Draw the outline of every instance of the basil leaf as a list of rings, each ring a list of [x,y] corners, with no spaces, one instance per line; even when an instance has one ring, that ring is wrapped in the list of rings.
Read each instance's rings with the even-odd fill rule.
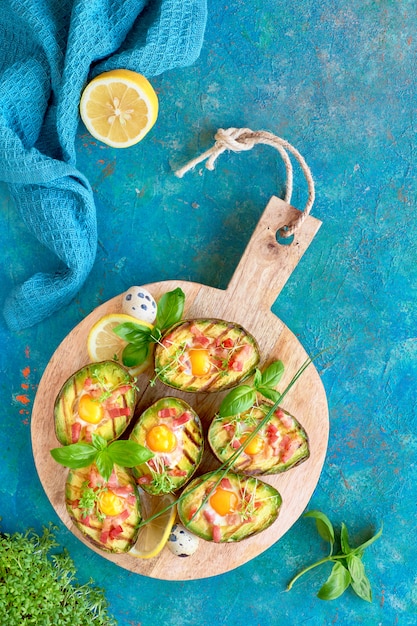
[[[261,385],[262,375],[261,371],[257,368],[256,367],[254,379],[254,384],[255,388],[258,388],[259,385]]]
[[[157,327],[162,331],[170,327],[181,320],[183,313],[185,301],[185,294],[179,287],[172,291],[165,293],[160,299],[157,306],[157,315],[155,325]]]
[[[317,597],[323,600],[332,600],[337,598],[343,594],[351,582],[351,576],[349,572],[340,562],[336,562],[332,569],[330,576],[318,592]]]
[[[140,364],[144,363],[149,353],[149,343],[144,344],[139,346],[131,343],[124,348],[122,355],[122,364],[128,367],[133,367]]]
[[[319,534],[323,539],[331,544],[332,549],[335,539],[333,526],[328,517],[323,513],[316,510],[306,512],[303,517],[310,517],[316,519],[316,524],[317,530]]]
[[[104,449],[106,450],[101,450],[98,454],[95,462],[98,470],[101,475],[106,482],[110,479],[114,464],[109,453],[108,449]]]
[[[72,469],[76,469],[88,466],[94,462],[98,453],[96,449],[89,443],[78,443],[67,445],[63,447],[51,449],[50,452],[55,461],[56,461],[62,465]]]
[[[137,324],[133,322],[125,322],[114,327],[113,332],[126,341],[130,342],[140,342],[146,340],[151,335],[152,329],[139,323]]]
[[[92,443],[95,448],[99,451],[103,450],[107,448],[107,440],[103,437],[102,436],[97,434],[98,433],[92,433]]]
[[[276,387],[276,386],[282,377],[284,370],[284,366],[282,361],[278,360],[270,364],[262,374],[261,385],[267,387]]]
[[[131,440],[118,440],[111,443],[108,448],[108,452],[113,462],[123,467],[134,467],[143,463],[144,463],[155,455],[147,448]]]
[[[364,571],[361,578],[357,580],[352,579],[351,584],[352,588],[357,595],[365,601],[372,602],[372,592],[370,582]]]
[[[341,542],[341,546],[343,553],[347,555],[351,552],[351,549],[349,543],[348,531],[346,525],[342,521],[341,528],[341,534],[340,538]]]
[[[242,385],[235,388],[230,392],[227,395],[223,400],[220,406],[219,413],[221,417],[226,417],[236,415],[252,407],[256,400],[256,390],[248,385]]]
[[[365,575],[365,570],[364,565],[362,561],[358,556],[354,555],[348,555],[346,559],[349,571],[353,580],[358,581]]]
[[[372,537],[371,538],[355,548],[355,553],[359,554],[363,552],[365,549],[371,545],[382,535],[383,527],[381,526],[380,530]]]
[[[274,403],[280,400],[281,396],[281,394],[277,391],[276,390],[269,387],[259,386],[257,389],[258,392],[266,398],[274,402]]]

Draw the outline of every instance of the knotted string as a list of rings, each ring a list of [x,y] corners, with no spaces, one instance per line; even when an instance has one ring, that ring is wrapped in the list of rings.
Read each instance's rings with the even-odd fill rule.
[[[205,160],[205,167],[210,170],[214,170],[215,161],[221,154],[227,150],[238,152],[250,150],[257,144],[267,144],[278,150],[285,165],[286,173],[286,190],[284,200],[290,205],[293,188],[293,167],[288,152],[292,154],[299,164],[307,183],[308,191],[308,197],[304,209],[292,223],[283,227],[279,232],[282,237],[289,237],[294,234],[295,230],[300,227],[310,212],[315,200],[315,192],[314,181],[309,167],[300,153],[287,141],[267,131],[253,131],[247,128],[231,128],[227,129],[218,129],[215,135],[215,144],[199,156],[193,159],[174,173],[181,179],[186,172]]]

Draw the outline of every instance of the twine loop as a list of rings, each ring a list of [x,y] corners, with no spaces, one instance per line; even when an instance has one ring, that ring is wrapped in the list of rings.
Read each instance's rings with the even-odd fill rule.
[[[284,200],[290,205],[293,188],[293,167],[288,152],[296,159],[304,175],[308,189],[308,198],[304,209],[292,223],[284,226],[279,232],[282,237],[289,237],[294,234],[295,230],[300,227],[310,212],[315,200],[315,192],[314,181],[309,167],[300,153],[287,141],[267,131],[253,131],[247,128],[230,128],[226,129],[218,129],[215,135],[215,142],[213,146],[203,153],[190,161],[174,173],[181,179],[186,172],[205,160],[207,169],[213,170],[216,159],[227,150],[238,152],[251,150],[257,143],[269,145],[278,150],[286,168],[286,188]]]

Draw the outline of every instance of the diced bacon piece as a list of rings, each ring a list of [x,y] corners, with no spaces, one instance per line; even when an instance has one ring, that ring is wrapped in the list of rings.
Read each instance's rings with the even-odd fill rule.
[[[173,468],[167,473],[171,476],[181,477],[187,475],[187,472],[185,470],[181,470],[178,468]]]
[[[71,437],[72,443],[77,443],[79,440],[81,432],[81,423],[77,422],[74,422],[71,427]]]
[[[162,418],[166,418],[173,417],[177,414],[177,409],[173,407],[166,407],[158,411],[158,417]]]
[[[224,489],[232,489],[232,485],[229,478],[225,477],[221,479],[220,483],[220,487],[221,487]]]
[[[203,514],[204,518],[210,523],[213,523],[215,518],[215,513],[212,511],[208,509],[204,509]]]
[[[173,346],[172,336],[173,338],[173,333],[170,333],[163,338],[161,342],[165,347],[170,347],[172,344]]]
[[[114,408],[109,408],[108,411],[110,418],[114,419],[118,417],[125,416],[129,416],[130,414],[130,408],[128,407],[116,407]]]
[[[242,519],[239,513],[231,513],[226,516],[226,522],[228,526],[237,526],[241,524]]]
[[[141,484],[151,484],[153,479],[152,480],[152,476],[148,474],[142,476],[137,479],[137,483],[140,485]]]
[[[233,347],[234,346],[234,342],[232,338],[225,338],[221,343],[221,345],[225,348],[229,349]]]
[[[101,532],[100,539],[101,543],[105,544],[108,542],[109,536],[109,531],[107,530]]]
[[[112,395],[115,397],[119,397],[117,396],[122,395],[128,393],[132,388],[132,386],[127,384],[119,387],[112,392]]]
[[[198,509],[198,507],[194,505],[194,506],[191,507],[188,514],[188,520],[191,520],[197,511]]]
[[[103,484],[103,480],[97,470],[94,467],[90,470],[89,475],[89,487],[93,489]]]
[[[246,344],[240,348],[237,352],[235,352],[229,361],[228,365],[230,370],[237,371],[243,371],[243,365],[245,361],[250,355],[252,351],[252,345]]]
[[[275,416],[281,419],[284,414],[284,412],[281,408],[277,408],[274,413]]]
[[[114,539],[118,537],[122,532],[123,534],[123,529],[121,525],[117,525],[111,529],[109,533],[110,539]]]
[[[103,389],[98,387],[96,388],[91,388],[89,391],[89,395],[93,398],[101,398],[99,397],[103,395]]]
[[[239,440],[237,439],[232,439],[230,443],[231,447],[235,449],[236,449],[240,448],[241,444]]]
[[[91,377],[87,377],[84,382],[84,389],[88,389],[92,386],[93,382]]]
[[[126,501],[129,505],[134,506],[136,505],[136,496],[134,495],[129,495],[126,499]]]
[[[221,529],[219,525],[213,525],[212,532],[213,536],[213,540],[215,543],[219,543],[221,540]]]
[[[81,517],[80,522],[84,525],[88,527],[91,527],[91,520],[89,515],[88,515],[84,517]]]
[[[286,429],[292,429],[293,427],[293,421],[291,417],[282,411],[282,413],[279,417],[282,424]]]
[[[120,523],[126,520],[130,515],[130,514],[129,510],[125,509],[118,515],[117,516],[117,522],[121,522]]]
[[[112,487],[112,492],[121,497],[126,497],[132,494],[134,490],[134,487],[130,483],[122,486],[116,485]]]
[[[119,485],[116,473],[115,474],[114,468],[108,480],[108,486],[112,491],[119,486]]]
[[[86,426],[84,429],[84,438],[87,443],[91,443],[92,441],[92,432],[95,430],[93,426]]]
[[[300,446],[301,442],[297,437],[291,440],[289,444],[283,449],[281,449],[281,461],[285,463],[289,460]]]
[[[192,415],[188,412],[186,411],[183,413],[178,417],[173,419],[172,422],[172,426],[174,429],[179,427],[183,425],[192,419]]]
[[[227,432],[231,433],[235,433],[234,432],[236,428],[234,424],[231,423],[227,423],[223,425],[223,429]]]

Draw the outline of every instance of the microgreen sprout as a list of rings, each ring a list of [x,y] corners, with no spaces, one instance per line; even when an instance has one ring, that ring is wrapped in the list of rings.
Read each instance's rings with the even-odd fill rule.
[[[84,481],[81,486],[81,497],[79,503],[79,507],[81,511],[82,518],[86,519],[85,518],[93,513],[96,507],[96,511],[95,512],[98,520],[102,521],[106,518],[96,506],[99,500],[101,493],[108,491],[107,487],[103,485],[98,485],[96,490],[89,486],[89,481]]]

